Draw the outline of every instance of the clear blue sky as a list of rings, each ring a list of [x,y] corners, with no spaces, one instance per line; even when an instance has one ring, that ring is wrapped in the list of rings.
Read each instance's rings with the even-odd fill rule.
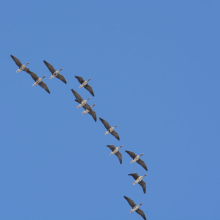
[[[130,214],[130,207],[123,196],[131,197],[136,203],[144,203],[142,208],[148,220],[208,220],[219,220],[220,194],[220,159],[220,111],[219,96],[220,92],[219,41],[220,1],[152,1],[148,0],[132,1],[17,1],[13,0],[1,2],[0,24],[1,34],[1,85],[0,132],[1,136],[0,159],[1,188],[0,199],[0,219],[9,220],[122,220],[143,219],[135,213]],[[90,85],[94,88],[95,97],[89,100],[90,105],[97,103],[94,108],[98,117],[102,117],[113,126],[118,124],[116,130],[122,140],[117,140],[111,135],[104,136],[106,130],[99,120],[95,123],[90,115],[82,115],[82,109],[78,109],[71,89],[77,90],[85,99],[91,96],[87,90],[79,88],[75,75],[91,78]],[[142,176],[147,172],[137,164],[130,164],[131,159],[124,151],[133,151],[138,154],[145,153],[142,158],[148,166],[148,175],[145,179],[148,191],[144,195],[139,185],[132,186],[134,179],[127,174],[135,172]],[[30,62],[28,68],[40,76],[47,75],[44,80],[52,94],[48,94],[39,86],[33,87],[34,80],[25,72],[16,73],[17,67],[11,58],[11,54],[19,58],[23,63]],[[68,81],[66,85],[55,78],[49,80],[50,74],[42,60],[48,61],[57,69],[63,68],[62,73]],[[123,164],[121,166],[116,156],[111,156],[106,144],[122,145]]]

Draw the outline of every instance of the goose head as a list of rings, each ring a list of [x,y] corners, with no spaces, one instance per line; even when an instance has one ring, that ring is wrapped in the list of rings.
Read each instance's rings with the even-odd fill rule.
[[[143,204],[142,202],[139,206]]]
[[[92,98],[90,97],[87,99],[87,101]]]
[[[144,154],[143,152],[140,156],[144,155]]]
[[[147,174],[143,175],[145,176],[149,175]]]
[[[95,105],[90,106],[91,108],[95,106],[97,104],[93,104]]]
[[[42,79],[46,77],[46,76],[45,74],[42,78]]]
[[[92,79],[90,77],[90,80],[89,78],[87,82],[88,82]]]
[[[115,128],[119,125],[115,125],[114,128]]]
[[[31,62],[27,62],[25,65],[25,66],[29,64]]]
[[[123,147],[123,146],[122,144],[119,148]]]
[[[59,70],[59,72],[64,69],[62,68]]]

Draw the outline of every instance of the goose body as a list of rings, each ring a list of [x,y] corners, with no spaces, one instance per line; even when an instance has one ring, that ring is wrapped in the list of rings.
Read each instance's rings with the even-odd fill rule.
[[[101,118],[99,118],[100,120],[103,124],[107,130],[105,133],[106,136],[109,132],[110,133],[114,136],[115,136],[116,139],[120,140],[120,138],[117,132],[114,131],[114,129],[119,125],[117,125],[113,127],[110,126],[108,122]]]
[[[140,159],[140,158],[143,154],[139,155],[138,155],[129,163],[133,163]]]
[[[119,151],[122,146],[123,148],[123,145],[119,146],[121,147],[116,147],[113,145],[107,145],[107,147],[108,147],[113,151],[109,154],[111,155],[115,154],[118,158],[121,164],[122,164],[122,155]]]
[[[75,77],[79,82],[81,85],[78,87],[80,88],[84,87],[86,89],[92,94],[93,97],[94,95],[94,93],[92,88],[88,83],[91,79],[91,78],[86,81],[82,78],[84,77],[76,76]]]
[[[89,99],[83,100],[82,98],[75,90],[71,89],[72,92],[76,98],[76,100],[74,100],[80,104],[76,107],[79,108],[84,106],[88,103],[86,102],[92,97],[87,98]]]
[[[30,62],[25,63],[27,64],[22,64],[19,59],[12,55],[10,55],[11,57],[19,68],[16,72],[19,73],[17,72],[24,71],[29,73],[30,70],[27,68],[26,67]]]
[[[146,184],[143,180],[144,177],[148,175],[146,173],[144,176],[140,176],[136,173],[130,173],[132,174],[127,174],[131,176],[136,180],[133,182],[133,186],[134,185],[138,183],[142,188],[144,193],[146,193]]]
[[[90,107],[87,103],[82,107],[86,110],[81,113],[84,114],[88,113],[92,116],[95,121],[97,121],[96,112],[91,109],[97,104],[95,104],[91,106]]]
[[[52,74],[49,79],[53,79],[52,78],[56,77],[66,84],[67,83],[63,75],[60,74],[60,71],[64,69],[62,68],[59,70],[55,70],[55,69],[51,64],[44,60],[45,61],[43,61],[49,70]]]
[[[130,212],[131,213],[135,211],[145,219],[143,220],[146,220],[146,217],[143,211],[138,207],[144,203],[142,203],[138,205],[135,204],[133,200],[125,196],[124,197],[128,202],[129,204],[132,208]]]
[[[140,182],[140,180],[141,182],[145,175],[146,176],[148,174],[146,174],[143,176],[139,176],[136,180],[137,181],[134,181],[133,185],[135,185],[135,184]]]

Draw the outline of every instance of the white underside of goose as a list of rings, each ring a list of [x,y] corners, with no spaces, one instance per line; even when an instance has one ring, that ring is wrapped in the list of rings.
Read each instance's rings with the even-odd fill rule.
[[[77,106],[77,108],[79,108],[83,106],[87,103],[87,100],[83,100],[80,105]]]
[[[81,113],[84,114],[85,114],[89,112],[89,110],[87,108],[86,110]]]
[[[135,211],[139,208],[140,205],[138,205],[134,207],[130,212],[131,213]]]
[[[34,86],[40,83],[41,81],[42,83],[42,78],[40,78],[32,85]]]
[[[136,156],[130,163],[134,163],[135,162],[139,159],[140,159],[140,156]]]
[[[133,185],[137,184],[138,183],[142,180],[144,176],[140,176],[134,181]]]
[[[85,81],[78,87],[81,88],[88,84],[88,81]]]

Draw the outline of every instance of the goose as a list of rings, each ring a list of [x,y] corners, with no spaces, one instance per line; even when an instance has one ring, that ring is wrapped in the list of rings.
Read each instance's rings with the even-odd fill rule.
[[[45,60],[43,61],[48,68],[49,70],[52,74],[49,79],[53,79],[51,78],[56,77],[62,81],[66,84],[67,83],[63,75],[59,74],[60,71],[64,69],[62,68],[59,70],[58,71],[54,69],[54,67],[46,61]]]
[[[29,73],[34,80],[35,82],[33,85],[33,86],[37,85],[37,84],[43,88],[49,93],[50,93],[50,92],[47,86],[42,80],[45,76],[46,78],[46,75],[41,78],[38,77],[37,74],[34,73],[30,71]]]
[[[83,100],[81,96],[75,91],[72,89],[71,90],[72,92],[76,98],[76,100],[75,101],[81,104],[76,107],[78,108],[83,107],[91,97],[90,96],[87,100]]]
[[[133,184],[134,185],[137,183],[139,183],[141,186],[145,194],[146,192],[146,184],[142,179],[146,176],[148,175],[146,173],[144,176],[140,176],[136,173],[130,173],[132,174],[127,174],[131,176],[135,179],[135,180]]]
[[[111,155],[115,154],[118,158],[120,162],[121,165],[122,163],[122,155],[119,151],[120,148],[124,146],[122,144],[120,147],[116,147],[113,145],[107,145],[107,147],[108,147],[113,151],[109,154]]]
[[[148,169],[144,161],[139,158],[145,153],[140,154],[142,155],[137,155],[133,152],[129,151],[124,151],[126,152],[134,159],[130,162],[132,163],[136,162],[142,166],[147,172],[148,170]]]
[[[31,62],[27,62],[26,64],[22,64],[19,59],[15,57],[12,55],[10,55],[11,57],[19,68],[16,72],[18,73],[19,72],[23,70],[24,71],[29,73],[31,71],[25,66],[27,65]]]
[[[135,211],[140,215],[146,220],[146,217],[143,211],[138,207],[144,203],[142,203],[138,205],[135,204],[134,201],[129,198],[125,196],[124,197],[128,202],[129,204],[132,208],[130,212],[131,213]]]
[[[105,133],[106,136],[108,133],[111,133],[116,139],[120,140],[118,133],[114,131],[115,127],[119,126],[117,125],[113,127],[111,127],[108,122],[101,118],[99,118],[100,120],[104,125],[107,130]]]
[[[84,114],[88,113],[92,116],[95,121],[97,121],[96,112],[91,109],[97,104],[95,104],[91,106],[90,107],[87,103],[82,107],[86,110],[81,113]]]
[[[93,97],[94,95],[94,93],[92,87],[88,85],[88,83],[91,79],[91,78],[86,81],[81,77],[79,76],[75,76],[76,79],[78,79],[78,81],[82,84],[78,87],[80,88],[84,87],[86,89],[92,94]]]

